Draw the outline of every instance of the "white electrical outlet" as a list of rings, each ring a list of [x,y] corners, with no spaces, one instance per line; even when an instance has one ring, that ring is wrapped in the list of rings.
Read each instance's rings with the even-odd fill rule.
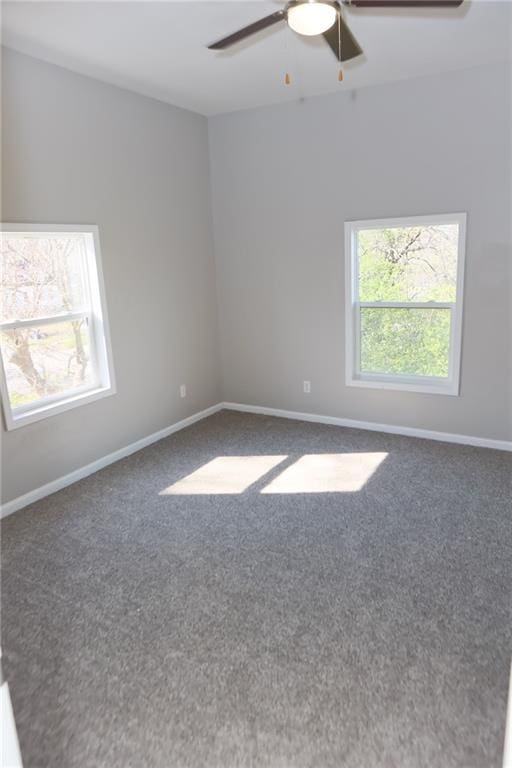
[[[181,398],[185,398],[187,394],[186,386],[187,385],[184,384],[180,385],[180,396]]]
[[[309,394],[311,393],[311,382],[309,381],[304,381],[303,384],[303,389],[304,393]]]

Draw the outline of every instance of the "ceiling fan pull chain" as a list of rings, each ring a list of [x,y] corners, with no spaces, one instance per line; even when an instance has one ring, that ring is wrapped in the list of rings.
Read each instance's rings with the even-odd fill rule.
[[[338,9],[337,19],[338,23],[338,58],[339,62],[338,73],[338,81],[341,82],[343,81],[343,73],[341,65],[341,9]]]
[[[285,47],[285,52],[287,63],[290,63],[290,51],[288,37],[285,40],[284,49]],[[284,84],[288,87],[291,83],[291,76],[288,70],[286,70],[285,73],[284,80]]]

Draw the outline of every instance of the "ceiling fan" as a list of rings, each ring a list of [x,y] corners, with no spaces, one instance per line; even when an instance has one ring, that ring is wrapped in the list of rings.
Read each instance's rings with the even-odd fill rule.
[[[341,3],[336,0],[289,0],[284,8],[258,20],[251,24],[223,38],[208,46],[210,50],[224,50],[248,37],[281,21],[285,21],[292,30],[299,34],[307,36],[322,35],[340,62],[354,58],[362,53],[362,49],[351,32],[342,15],[341,10],[342,5],[351,8],[379,8],[384,9],[395,8],[431,8],[446,9],[459,7],[464,0],[341,0]]]

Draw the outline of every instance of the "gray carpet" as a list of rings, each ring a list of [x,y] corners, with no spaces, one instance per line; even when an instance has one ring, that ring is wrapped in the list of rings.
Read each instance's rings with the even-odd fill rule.
[[[498,768],[501,764],[511,646],[512,529],[511,518],[511,456],[501,452],[224,411],[7,518],[3,525],[3,650],[26,768]],[[357,465],[347,465],[347,489],[320,493],[314,464],[296,464],[306,456],[338,455],[337,476],[344,473],[343,453],[388,453],[363,479]],[[216,464],[189,477],[216,457],[283,456],[274,468],[250,459],[246,463]],[[329,457],[319,470],[327,488],[333,480]]]

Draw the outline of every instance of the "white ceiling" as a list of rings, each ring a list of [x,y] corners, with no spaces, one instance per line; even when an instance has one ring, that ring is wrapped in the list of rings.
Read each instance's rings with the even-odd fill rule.
[[[297,37],[284,22],[225,52],[207,51],[206,45],[279,8],[283,3],[232,0],[227,2],[186,0],[181,2],[123,2],[66,1],[54,2],[17,0],[2,3],[2,43],[20,51],[111,83],[208,115],[375,84],[475,66],[510,58],[512,0],[467,0],[460,9],[448,11],[346,11],[345,17],[366,54],[345,65],[345,81],[338,83],[336,59],[322,38]],[[284,72],[291,74],[291,86],[284,85]]]

